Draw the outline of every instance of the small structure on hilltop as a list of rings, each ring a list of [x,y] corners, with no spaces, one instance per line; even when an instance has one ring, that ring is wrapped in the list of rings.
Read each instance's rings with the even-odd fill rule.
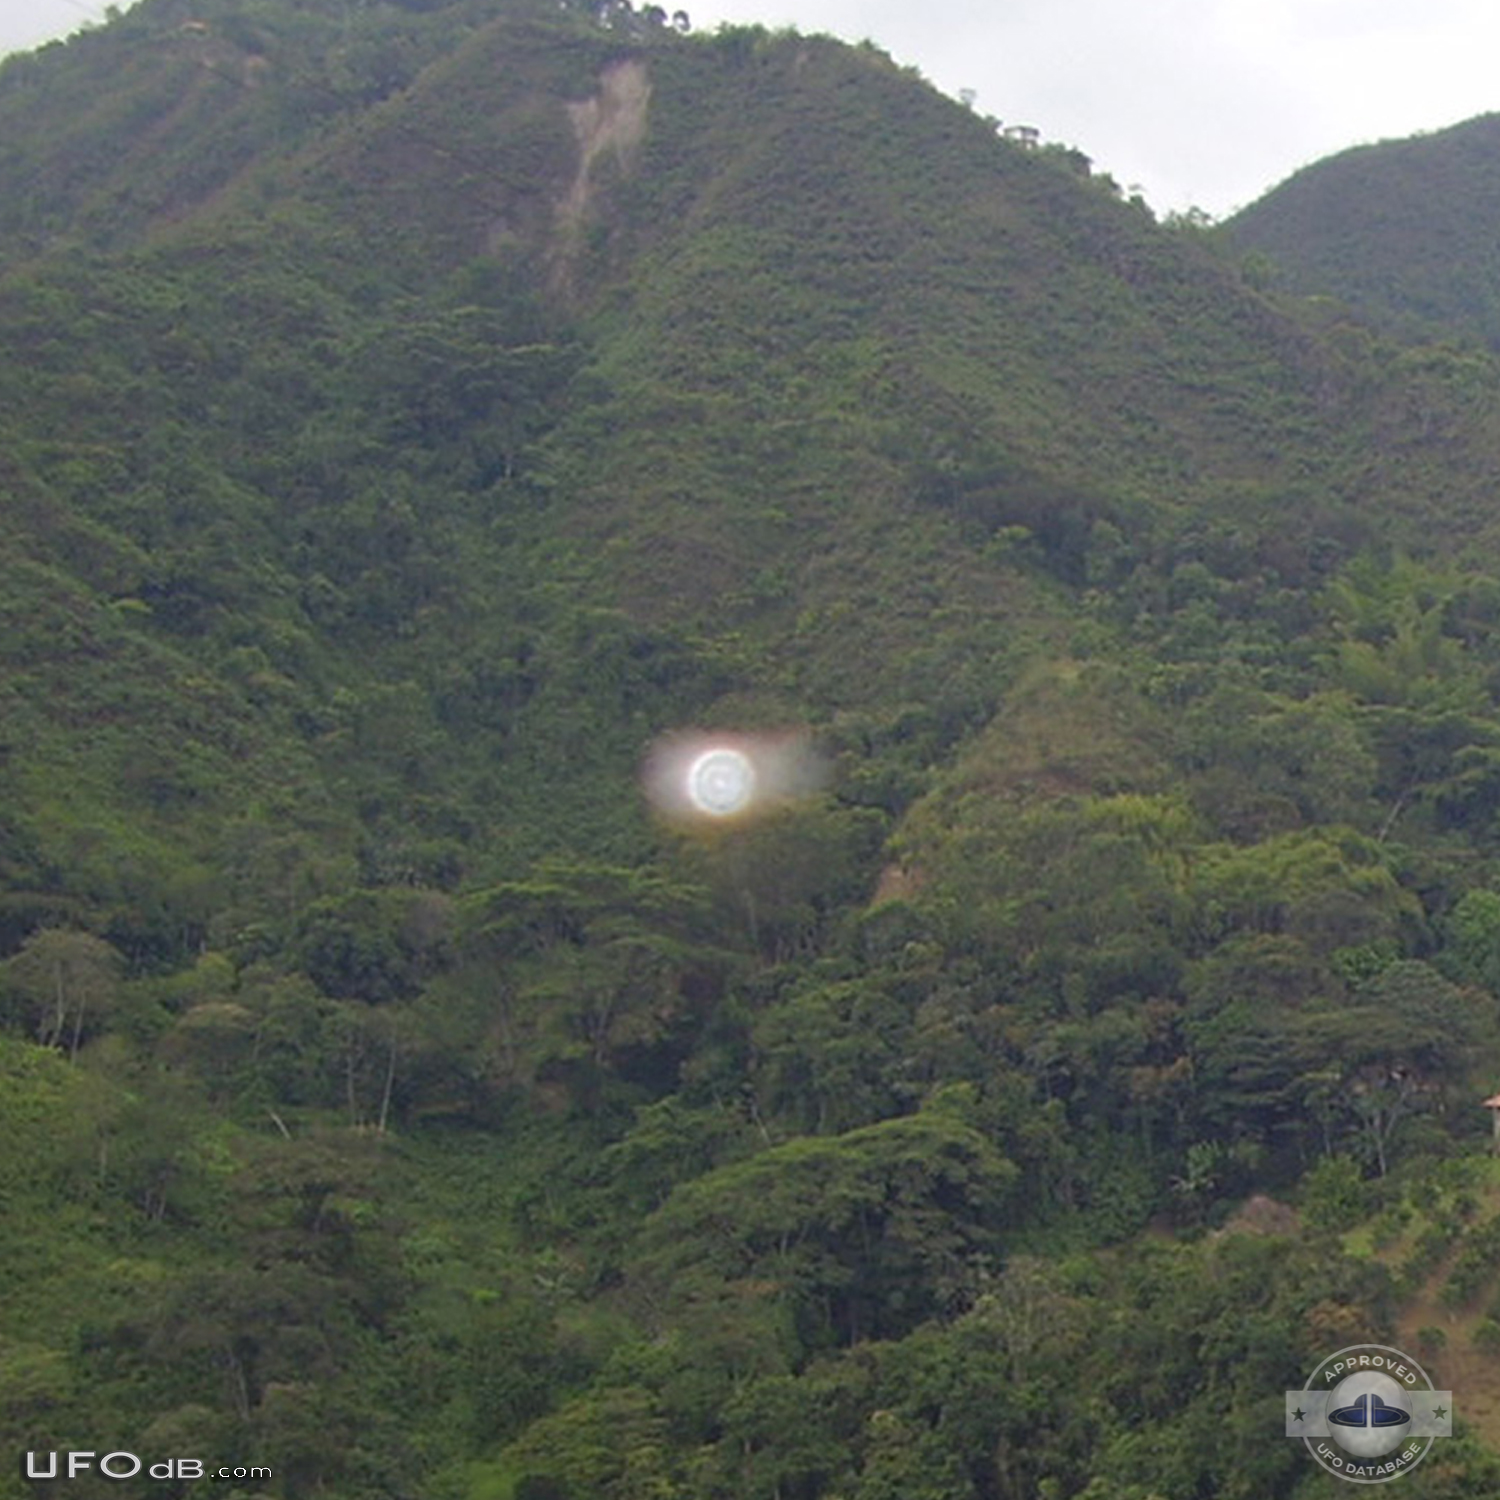
[[[1017,124],[1004,127],[1004,138],[1013,142],[1027,149],[1036,149],[1040,142],[1040,131],[1037,127]]]
[[[1491,1110],[1493,1123],[1493,1150],[1496,1155],[1500,1155],[1500,1093],[1483,1101],[1483,1106]]]

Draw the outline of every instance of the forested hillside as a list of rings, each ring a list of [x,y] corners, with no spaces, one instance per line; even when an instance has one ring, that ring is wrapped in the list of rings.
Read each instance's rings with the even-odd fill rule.
[[[1390,342],[1336,307],[1286,297],[1196,229],[1159,225],[1070,149],[1025,150],[871,46],[536,0],[146,0],[91,32],[0,66],[0,651],[0,1122],[0,1441],[14,1453],[86,1450],[269,1468],[212,1493],[307,1500],[1315,1500],[1338,1489],[1282,1431],[1282,1393],[1343,1344],[1404,1339],[1413,1310],[1436,1298],[1445,1322],[1411,1330],[1462,1419],[1413,1481],[1433,1500],[1494,1490],[1499,1439],[1450,1373],[1500,1344],[1500,1195],[1482,1100],[1500,1088],[1500,372],[1486,353]],[[681,826],[653,817],[639,774],[652,745],[682,730],[808,735],[827,785],[758,819]],[[65,1483],[78,1500],[121,1492],[98,1474]]]
[[[1441,337],[1500,345],[1500,264],[1495,255],[1495,228],[1500,205],[1500,116],[1491,113],[1436,132],[1354,148],[1307,166],[1230,220],[1226,232],[1242,250],[1269,258],[1272,272],[1288,289],[1341,299],[1389,330],[1415,339]]]

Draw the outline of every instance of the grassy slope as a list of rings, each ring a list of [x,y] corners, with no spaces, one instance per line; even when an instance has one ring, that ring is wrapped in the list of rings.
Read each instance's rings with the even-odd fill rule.
[[[1500,1166],[1492,1159],[1480,1157],[1468,1162],[1459,1193],[1425,1194],[1420,1207],[1402,1199],[1395,1214],[1388,1212],[1349,1231],[1343,1239],[1349,1253],[1360,1259],[1373,1258],[1401,1279],[1404,1292],[1394,1324],[1401,1348],[1418,1352],[1435,1384],[1462,1394],[1461,1419],[1492,1447],[1500,1442],[1500,1385],[1491,1351],[1474,1337],[1476,1328],[1493,1317],[1494,1266],[1460,1299],[1445,1293],[1474,1227],[1494,1218],[1500,1207]],[[1423,1237],[1444,1234],[1446,1245],[1434,1262],[1420,1260]],[[1430,1343],[1433,1329],[1438,1331],[1442,1342],[1435,1348]],[[1403,1274],[1403,1265],[1416,1265],[1417,1272]],[[1461,1198],[1461,1218],[1456,1214],[1455,1197]]]

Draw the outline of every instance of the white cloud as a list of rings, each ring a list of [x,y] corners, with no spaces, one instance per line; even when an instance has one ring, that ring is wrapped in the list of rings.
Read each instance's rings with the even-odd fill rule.
[[[1500,105],[1500,89],[1490,76],[1500,29],[1500,8],[1480,0],[1234,0],[1013,0],[999,7],[965,0],[929,0],[924,4],[804,0],[794,8],[780,0],[708,0],[690,8],[699,26],[725,20],[755,20],[872,39],[950,92],[973,87],[981,111],[1039,126],[1046,137],[1081,147],[1124,184],[1141,183],[1158,208],[1181,209],[1193,204],[1228,213],[1313,159],[1361,142],[1445,125]]]
[[[65,37],[83,26],[104,19],[105,0],[97,4],[82,0],[0,0],[0,55],[35,48],[50,40]]]

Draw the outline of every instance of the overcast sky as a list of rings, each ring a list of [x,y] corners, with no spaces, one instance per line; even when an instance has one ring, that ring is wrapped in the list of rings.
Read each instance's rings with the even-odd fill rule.
[[[862,0],[660,0],[669,9],[685,6],[700,31],[724,21],[756,22],[873,41],[902,63],[913,64],[948,94],[972,88],[979,112],[1040,128],[1045,138],[1080,147],[1125,187],[1138,186],[1161,212],[1198,206],[1219,217],[1248,202],[1304,164],[1347,146],[1432,129],[1500,108],[1500,6],[1493,0]],[[69,33],[104,11],[94,0],[0,0],[0,51],[20,49]]]

